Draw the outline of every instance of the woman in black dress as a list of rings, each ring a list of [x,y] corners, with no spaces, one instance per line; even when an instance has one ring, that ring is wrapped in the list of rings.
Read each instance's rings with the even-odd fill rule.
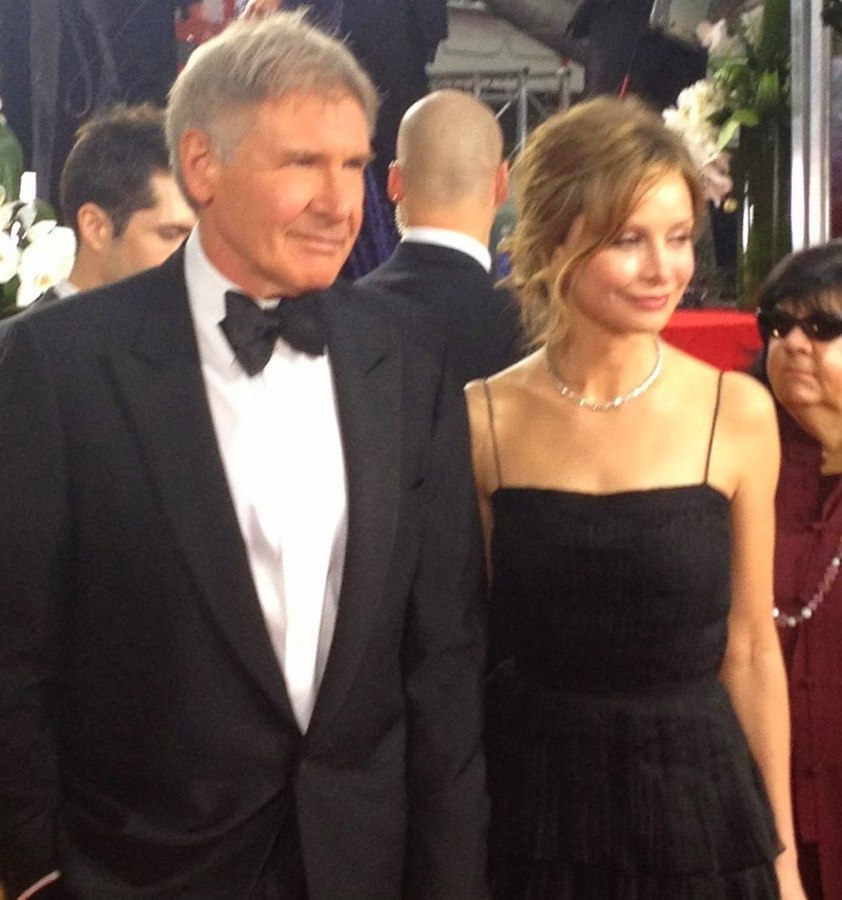
[[[488,756],[493,808],[491,856],[494,898],[508,900],[803,900],[794,848],[789,791],[789,733],[785,678],[772,615],[773,501],[779,454],[772,400],[754,380],[737,372],[724,374],[662,343],[659,336],[693,274],[693,234],[703,203],[693,166],[682,145],[656,115],[634,102],[600,98],[557,115],[535,129],[513,173],[519,218],[511,243],[512,278],[538,349],[519,364],[467,388],[477,483],[486,532],[491,576],[492,666],[488,698]]]

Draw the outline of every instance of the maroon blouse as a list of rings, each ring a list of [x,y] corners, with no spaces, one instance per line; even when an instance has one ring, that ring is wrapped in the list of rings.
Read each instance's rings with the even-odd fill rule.
[[[842,572],[813,617],[794,628],[779,629],[788,671],[793,740],[792,769],[796,833],[800,843],[815,843],[818,847],[824,896],[830,900],[842,899]],[[782,445],[782,466],[776,500],[777,522],[775,562],[775,602],[783,615],[797,613],[813,596],[840,544],[842,536],[842,475],[821,476],[821,446],[801,429],[785,411],[779,410]]]

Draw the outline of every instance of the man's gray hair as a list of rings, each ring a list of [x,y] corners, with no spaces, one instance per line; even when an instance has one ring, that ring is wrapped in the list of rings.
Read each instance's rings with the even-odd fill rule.
[[[268,100],[276,100],[292,92],[311,93],[329,98],[349,96],[358,101],[366,116],[370,134],[374,134],[379,98],[371,79],[347,47],[339,40],[324,33],[307,21],[306,10],[279,13],[263,20],[237,20],[218,35],[196,49],[171,88],[166,116],[167,139],[175,173],[182,189],[188,197],[181,172],[178,148],[182,136],[187,130],[196,129],[208,134],[216,153],[224,162],[230,162],[240,141],[250,124],[250,108]]]

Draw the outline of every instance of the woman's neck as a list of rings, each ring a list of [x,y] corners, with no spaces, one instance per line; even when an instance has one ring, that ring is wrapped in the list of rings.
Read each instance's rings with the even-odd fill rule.
[[[634,388],[650,374],[659,356],[657,337],[648,334],[625,336],[621,338],[578,334],[574,335],[569,332],[556,342],[550,341],[545,348],[550,369],[557,377],[575,391],[597,401],[621,395]]]
[[[835,474],[842,473],[842,417],[837,410],[832,410],[814,406],[789,409],[788,412],[801,428],[822,446],[822,474]]]

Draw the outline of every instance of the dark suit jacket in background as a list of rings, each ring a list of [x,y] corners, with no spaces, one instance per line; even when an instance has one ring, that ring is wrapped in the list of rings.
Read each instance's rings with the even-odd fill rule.
[[[186,10],[194,0],[6,0],[0,3],[0,93],[9,122],[23,146],[26,167],[38,171],[39,196],[58,206],[60,173],[77,130],[93,112],[120,101],[132,104],[149,101],[163,106],[176,71],[176,49],[174,23],[176,9]]]
[[[494,287],[493,279],[476,260],[461,251],[421,242],[402,242],[387,261],[356,283],[363,289],[376,289],[381,296],[380,302],[408,326],[424,335],[424,340],[438,351],[448,354],[450,367],[460,386],[475,378],[491,375],[518,360],[523,354],[522,338],[515,301],[507,291]]]
[[[408,107],[428,92],[428,81],[425,66],[435,55],[439,42],[447,36],[448,21],[446,0],[284,0],[283,9],[305,6],[311,10],[311,18],[327,30],[335,32],[347,42],[373,79],[382,100],[374,140],[375,158],[372,165],[380,191],[385,199],[388,166],[395,154],[395,142],[400,120]]]
[[[591,97],[603,94],[618,94],[623,90],[624,82],[628,76],[627,91],[638,95],[660,109],[675,104],[679,91],[705,76],[707,63],[707,51],[699,46],[693,46],[649,27],[652,0],[583,0],[569,24],[571,37],[587,40],[585,67],[585,96]]]
[[[59,302],[63,299],[56,291],[54,287],[51,287],[33,301],[31,305],[32,308],[43,308]]]
[[[299,732],[259,606],[208,407],[178,253],[164,265],[118,284],[17,316],[0,329],[0,877],[12,896],[57,867],[68,890],[86,900],[233,900],[285,898],[281,834],[296,822],[311,900],[473,900],[483,897],[486,805],[479,738],[484,629],[481,611],[481,552],[462,398],[447,386],[440,357],[404,342],[393,323],[345,288],[327,292],[325,308],[347,477],[349,514],[346,562],[333,643],[307,735]]]

